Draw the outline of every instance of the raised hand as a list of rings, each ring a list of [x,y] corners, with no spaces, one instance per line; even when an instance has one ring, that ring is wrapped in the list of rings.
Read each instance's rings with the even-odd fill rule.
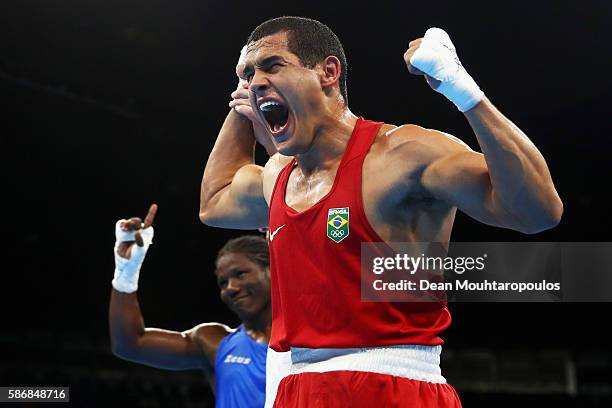
[[[157,204],[152,204],[145,218],[144,222],[138,217],[133,217],[127,220],[119,220],[119,227],[122,232],[127,233],[126,235],[122,235],[122,240],[119,244],[117,251],[121,257],[128,259],[130,258],[131,249],[135,242],[140,247],[144,247],[144,242],[141,230],[146,230],[153,225],[153,222],[158,208]]]
[[[123,219],[118,221],[115,226],[116,241],[114,246],[115,268],[114,278],[112,282],[114,288],[119,291],[125,293],[132,293],[137,290],[139,274],[140,270],[148,249],[152,242],[154,231],[152,225],[158,208],[156,204],[152,204],[149,209],[144,222],[138,217],[134,217],[127,220]]]
[[[404,60],[410,73],[416,75],[424,75],[431,88],[442,94],[455,104],[462,113],[472,108],[482,100],[484,94],[473,79],[463,67],[457,55],[454,45],[446,32],[439,28],[429,28],[423,37],[410,42],[408,50],[404,54]]]
[[[268,125],[262,122],[262,119],[253,110],[250,99],[249,85],[247,79],[244,75],[244,71],[246,59],[246,54],[247,46],[245,45],[241,51],[240,57],[236,66],[235,71],[238,78],[238,82],[237,89],[231,93],[232,100],[230,101],[229,105],[234,111],[247,118],[252,122],[255,137],[258,142],[263,145],[269,155],[273,155],[276,151],[275,147],[268,132]]]

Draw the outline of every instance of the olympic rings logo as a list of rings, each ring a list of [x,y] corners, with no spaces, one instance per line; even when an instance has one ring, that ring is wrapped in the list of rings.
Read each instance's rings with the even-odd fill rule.
[[[343,230],[332,230],[331,232],[330,230],[330,235],[335,238],[340,238],[344,236],[345,235],[345,231]]]

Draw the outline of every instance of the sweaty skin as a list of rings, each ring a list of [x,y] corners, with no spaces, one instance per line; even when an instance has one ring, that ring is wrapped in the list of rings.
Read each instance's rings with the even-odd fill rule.
[[[412,125],[382,127],[365,159],[363,167],[363,205],[370,224],[384,241],[423,242],[448,242],[457,208],[483,223],[532,234],[553,227],[559,222],[563,209],[544,158],[523,132],[497,110],[486,97],[465,115],[477,138],[483,153],[476,153],[458,139],[445,133]],[[287,204],[298,211],[306,210],[328,193],[357,119],[343,102],[338,83],[340,64],[336,57],[330,56],[313,68],[304,67],[297,56],[287,50],[287,33],[277,33],[249,45],[245,73],[249,81],[251,109],[261,123],[267,123],[257,104],[269,97],[287,106],[290,113],[286,130],[276,134],[267,126],[268,133],[279,153],[272,156],[264,168],[255,165],[253,159],[254,138],[247,119],[234,111],[228,115],[207,163],[202,181],[200,217],[205,224],[228,228],[254,228],[267,226],[268,208],[274,184],[282,168],[293,155],[298,163],[290,174],[285,199]],[[419,41],[412,43],[407,55],[411,55]]]

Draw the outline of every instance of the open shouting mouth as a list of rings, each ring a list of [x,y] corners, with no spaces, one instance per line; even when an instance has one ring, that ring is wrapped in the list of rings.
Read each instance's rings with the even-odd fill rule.
[[[258,101],[258,106],[264,117],[268,125],[270,131],[274,137],[280,136],[286,129],[289,122],[289,110],[285,103],[277,99],[267,98],[263,98]]]

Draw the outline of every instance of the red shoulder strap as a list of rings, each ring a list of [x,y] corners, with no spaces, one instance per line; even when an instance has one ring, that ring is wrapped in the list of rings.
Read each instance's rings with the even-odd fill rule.
[[[281,171],[276,179],[270,201],[270,212],[274,206],[280,205],[284,207],[285,202],[284,199],[284,195],[291,170],[296,162],[294,157]]]
[[[352,137],[348,147],[349,151],[345,154],[347,155],[345,162],[346,163],[355,158],[366,154],[377,135],[384,122],[377,122],[366,120],[360,117],[356,125],[356,129]]]

